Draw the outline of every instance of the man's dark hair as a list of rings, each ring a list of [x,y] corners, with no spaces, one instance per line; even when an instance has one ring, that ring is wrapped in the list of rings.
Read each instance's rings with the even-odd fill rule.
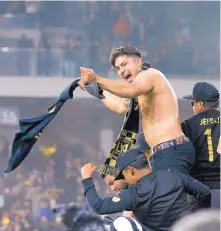
[[[104,222],[102,221],[101,217],[94,213],[91,208],[87,205],[80,206],[76,204],[65,204],[67,205],[62,205],[54,210],[53,211],[59,215],[63,216],[62,217],[63,224],[66,226],[67,230],[68,231],[106,231]]]
[[[120,56],[125,55],[132,56],[136,56],[142,58],[142,54],[141,54],[140,50],[139,50],[136,48],[132,46],[126,45],[128,46],[122,46],[115,48],[111,49],[110,57],[109,61],[110,61],[111,66],[115,68],[115,62],[116,58],[118,58]]]
[[[214,109],[219,108],[220,102],[219,100],[215,102],[202,102],[204,103],[204,107],[207,109]]]

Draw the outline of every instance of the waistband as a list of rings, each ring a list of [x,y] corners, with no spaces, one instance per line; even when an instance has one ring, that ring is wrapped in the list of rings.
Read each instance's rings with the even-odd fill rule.
[[[170,147],[180,145],[184,143],[189,142],[189,140],[186,136],[183,136],[179,137],[176,139],[164,142],[159,144],[152,148],[151,153],[151,155],[153,155],[157,152]]]

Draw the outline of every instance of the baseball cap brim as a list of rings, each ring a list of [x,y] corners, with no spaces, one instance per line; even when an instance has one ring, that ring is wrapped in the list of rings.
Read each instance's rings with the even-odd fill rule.
[[[124,175],[123,177],[122,172],[124,170],[120,171],[119,172],[115,179],[114,178],[115,181],[118,180],[124,179]]]
[[[194,97],[191,95],[187,95],[182,97],[184,98],[182,99],[193,100],[194,100]]]
[[[118,167],[118,173],[116,177],[115,176],[115,180],[119,180],[124,179],[124,177],[122,173],[125,168],[130,164],[128,163],[124,165],[121,165],[121,167]]]

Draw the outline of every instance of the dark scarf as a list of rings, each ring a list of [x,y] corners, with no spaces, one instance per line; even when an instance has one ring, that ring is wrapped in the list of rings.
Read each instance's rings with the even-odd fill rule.
[[[106,175],[110,175],[116,177],[118,173],[118,169],[115,167],[118,156],[129,150],[134,148],[136,141],[138,133],[139,127],[139,116],[138,99],[136,98],[134,99],[130,99],[129,109],[125,116],[122,128],[119,135],[105,161],[104,164],[100,165],[98,169],[98,171],[101,175],[103,179]],[[142,67],[142,70],[147,70],[152,65],[149,63],[144,63]]]
[[[137,136],[138,135],[139,125],[139,115],[138,104],[137,99],[131,99],[130,102],[129,109],[125,116],[122,128],[120,133],[112,148],[105,161],[104,164],[99,166],[98,171],[101,175],[103,179],[106,175],[110,175],[115,176],[117,175],[117,169],[115,168],[117,157],[129,149],[133,149],[135,145]]]

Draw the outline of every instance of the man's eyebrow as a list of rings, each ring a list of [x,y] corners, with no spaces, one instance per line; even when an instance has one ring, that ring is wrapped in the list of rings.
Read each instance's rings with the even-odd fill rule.
[[[110,184],[108,185],[113,185],[114,181],[112,181],[108,183]]]
[[[120,67],[119,66],[123,66],[123,64],[127,61],[124,61],[119,64],[121,65],[117,66],[115,66],[116,69]]]
[[[115,180],[110,180],[108,183],[108,185],[112,185],[114,181]]]

